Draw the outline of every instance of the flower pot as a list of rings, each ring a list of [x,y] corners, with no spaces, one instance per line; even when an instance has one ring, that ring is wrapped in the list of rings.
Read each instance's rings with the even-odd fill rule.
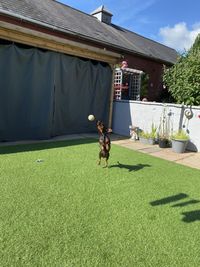
[[[154,145],[155,143],[155,139],[153,138],[148,138],[140,137],[140,139],[139,139],[141,143],[145,144]]]
[[[167,148],[169,145],[168,139],[159,139],[158,143],[160,148]]]
[[[148,139],[143,137],[140,137],[139,139],[141,143],[145,144],[149,144]]]
[[[153,145],[155,144],[155,138],[149,138],[148,140],[148,144]]]
[[[188,140],[184,140],[172,139],[172,150],[177,153],[184,153],[186,149],[188,142]]]

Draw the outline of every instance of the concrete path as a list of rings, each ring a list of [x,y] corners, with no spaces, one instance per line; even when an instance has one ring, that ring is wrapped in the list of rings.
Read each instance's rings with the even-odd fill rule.
[[[134,141],[129,138],[121,136],[114,134],[111,135],[111,140],[112,144],[114,144],[134,150],[151,155],[157,157],[171,161],[194,168],[199,169],[200,171],[200,153],[192,152],[187,151],[187,152],[179,154],[172,151],[171,148],[159,148],[158,145],[149,145],[143,144],[138,141]],[[0,143],[0,147],[3,146],[15,145],[22,144],[31,144],[43,142],[53,142],[65,140],[71,140],[89,138],[93,138],[98,139],[98,135],[96,134],[75,134],[71,135],[66,135],[52,138],[52,139],[38,141],[38,140],[29,141],[31,140],[24,141],[10,142],[2,142]]]
[[[143,144],[138,141],[134,141],[129,139],[117,139],[112,141],[112,143],[118,145],[144,153],[167,160],[175,162],[184,165],[194,168],[200,169],[200,153],[193,152],[189,151],[187,151],[184,153],[177,153],[173,152],[171,148],[161,148],[157,145],[149,145]]]

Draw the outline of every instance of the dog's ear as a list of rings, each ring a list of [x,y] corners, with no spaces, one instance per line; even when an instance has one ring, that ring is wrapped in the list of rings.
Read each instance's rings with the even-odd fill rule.
[[[96,120],[96,125],[99,126],[101,122],[100,120]]]
[[[104,123],[100,120],[97,120],[96,125],[101,127],[105,127]]]

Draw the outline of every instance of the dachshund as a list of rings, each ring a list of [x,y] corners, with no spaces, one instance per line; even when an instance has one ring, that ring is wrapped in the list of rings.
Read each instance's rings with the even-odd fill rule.
[[[109,166],[108,165],[108,160],[110,155],[111,143],[109,135],[112,131],[112,129],[108,128],[106,128],[103,122],[99,120],[96,123],[97,128],[99,135],[99,144],[100,148],[99,157],[98,165],[102,164],[101,163],[101,159],[104,158],[105,158],[105,167]]]

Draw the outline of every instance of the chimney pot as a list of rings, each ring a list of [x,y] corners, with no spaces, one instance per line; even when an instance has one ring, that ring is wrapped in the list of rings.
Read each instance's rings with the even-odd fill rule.
[[[98,19],[98,20],[107,24],[111,24],[111,19],[113,15],[112,14],[103,4],[102,6],[101,6],[92,12],[91,15],[92,15]]]

